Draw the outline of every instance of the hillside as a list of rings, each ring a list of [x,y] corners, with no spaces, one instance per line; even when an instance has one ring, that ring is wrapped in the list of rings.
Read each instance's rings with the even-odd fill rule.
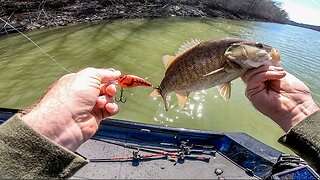
[[[1,0],[0,16],[11,24],[16,28],[22,31],[59,26],[65,26],[69,24],[81,22],[90,22],[95,21],[125,18],[153,18],[177,16],[208,17],[217,17],[231,19],[240,19],[283,23],[287,23],[287,13],[276,5],[277,4],[270,0],[181,0],[41,0]],[[15,32],[11,27],[0,21],[0,25],[1,29],[0,34],[5,34]]]
[[[289,20],[287,24],[291,25],[305,28],[310,29],[317,31],[319,31],[320,33],[320,26],[311,25],[300,23],[299,23]]]

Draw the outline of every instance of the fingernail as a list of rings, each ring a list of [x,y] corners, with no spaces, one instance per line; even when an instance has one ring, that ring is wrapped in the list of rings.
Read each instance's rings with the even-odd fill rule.
[[[284,71],[278,71],[277,74],[280,75],[285,75],[287,73]]]
[[[283,71],[285,70],[281,67],[279,67],[275,66],[274,69],[278,71]]]
[[[98,98],[101,100],[105,100],[107,98],[104,96],[99,96]]]
[[[112,68],[108,68],[107,70],[114,71],[112,72],[116,71],[116,70]]]

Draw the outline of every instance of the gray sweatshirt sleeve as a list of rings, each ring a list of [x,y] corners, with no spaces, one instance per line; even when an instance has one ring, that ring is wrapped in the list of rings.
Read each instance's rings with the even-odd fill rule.
[[[58,145],[49,139],[35,131],[23,122],[19,114],[17,114],[0,126],[0,179],[35,178],[39,179],[55,177],[56,178],[66,178],[71,176],[88,162],[85,158]]]
[[[285,135],[280,138],[279,142],[289,147],[290,148],[308,162],[308,164],[314,168],[319,174],[320,170],[320,111],[317,111],[295,126]]]

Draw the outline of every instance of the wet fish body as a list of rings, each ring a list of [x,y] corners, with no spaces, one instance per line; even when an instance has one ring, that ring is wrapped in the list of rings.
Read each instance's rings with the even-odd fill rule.
[[[176,92],[180,107],[182,107],[186,104],[187,98],[190,92],[206,89],[217,86],[221,96],[225,99],[229,99],[231,90],[231,81],[239,77],[249,69],[258,67],[267,63],[276,65],[279,64],[280,57],[277,51],[270,46],[259,43],[246,41],[247,40],[232,38],[228,38],[224,39],[207,41],[202,42],[198,40],[192,40],[182,45],[181,47],[175,56],[169,56],[167,55],[163,57],[164,64],[166,69],[165,76],[156,90],[151,95],[153,96],[159,94],[161,95],[165,103],[166,110],[168,110],[169,104],[166,99],[169,93]]]

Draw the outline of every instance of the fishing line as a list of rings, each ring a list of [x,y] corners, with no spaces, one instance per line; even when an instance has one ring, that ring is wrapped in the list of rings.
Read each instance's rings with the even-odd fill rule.
[[[69,73],[73,73],[64,67],[59,63],[50,55],[45,51],[36,43],[30,38],[26,35],[17,29],[9,23],[2,18],[0,16],[0,20],[4,22],[5,23],[4,28],[7,24],[8,25],[19,33],[31,42],[37,47],[46,55],[54,62],[60,67],[64,70]]]

